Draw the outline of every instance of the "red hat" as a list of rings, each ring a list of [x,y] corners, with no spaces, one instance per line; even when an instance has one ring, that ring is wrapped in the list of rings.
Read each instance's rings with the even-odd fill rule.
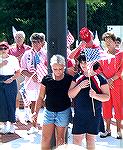
[[[0,42],[0,46],[4,46],[8,48],[9,48],[9,44],[7,42],[3,41],[4,42]]]
[[[93,36],[92,32],[86,27],[83,27],[80,31],[80,38],[86,42],[87,43],[89,43],[91,40],[92,35]]]

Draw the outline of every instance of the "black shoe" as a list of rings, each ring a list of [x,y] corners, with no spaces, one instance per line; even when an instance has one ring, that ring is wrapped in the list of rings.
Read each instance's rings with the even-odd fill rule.
[[[117,132],[117,139],[122,139],[122,133],[121,132]]]
[[[111,131],[107,131],[107,129],[105,132],[100,134],[100,138],[105,138],[109,136],[111,136]]]

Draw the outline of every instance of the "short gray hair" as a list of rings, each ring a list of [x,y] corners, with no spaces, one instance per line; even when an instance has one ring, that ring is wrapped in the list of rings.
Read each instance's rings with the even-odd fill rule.
[[[25,40],[25,33],[22,31],[17,31],[14,36],[14,38],[19,35],[23,35],[22,36]]]
[[[64,65],[65,67],[66,62],[65,64],[65,59],[62,55],[56,54],[57,55],[53,55],[50,60],[50,64],[51,66],[56,63],[62,65]]]
[[[30,37],[30,41],[33,42],[31,41],[36,41],[40,40],[42,42],[46,41],[45,40],[45,35],[42,33],[33,33]]]

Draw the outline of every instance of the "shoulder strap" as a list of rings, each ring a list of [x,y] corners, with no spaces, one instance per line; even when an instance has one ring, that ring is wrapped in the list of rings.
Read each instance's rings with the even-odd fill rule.
[[[79,84],[85,77],[85,75],[81,74],[83,75],[81,75],[76,79],[76,83]]]
[[[100,91],[101,93],[100,82],[100,81],[97,75],[93,76],[91,78],[95,85],[99,93]]]

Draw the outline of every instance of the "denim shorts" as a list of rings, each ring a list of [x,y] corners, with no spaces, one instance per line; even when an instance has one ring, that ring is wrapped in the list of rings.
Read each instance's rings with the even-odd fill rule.
[[[55,112],[49,111],[46,109],[45,108],[44,114],[44,118],[43,123],[44,125],[51,124],[55,124],[57,126],[66,127],[69,123],[70,122],[72,117],[71,109],[69,106],[69,108],[63,111],[59,112]]]

